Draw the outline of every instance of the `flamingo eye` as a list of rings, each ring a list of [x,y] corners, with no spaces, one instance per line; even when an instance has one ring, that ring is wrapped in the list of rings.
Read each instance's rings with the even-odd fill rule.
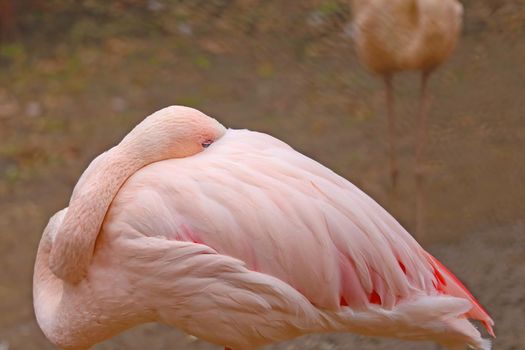
[[[213,142],[213,140],[207,140],[205,141],[201,144],[203,148],[206,148],[210,146]]]

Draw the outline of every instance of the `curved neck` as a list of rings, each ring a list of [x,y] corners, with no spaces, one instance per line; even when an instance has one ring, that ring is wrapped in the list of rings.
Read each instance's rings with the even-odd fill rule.
[[[85,276],[92,257],[96,240],[106,213],[112,201],[125,181],[138,170],[146,165],[155,161],[154,155],[142,154],[133,151],[133,144],[125,139],[120,144],[95,159],[85,172],[75,188],[70,202],[69,209],[57,233],[50,256],[50,267],[54,274],[66,281],[75,284],[82,280]]]
[[[141,168],[149,164],[166,159],[191,156],[203,150],[202,142],[206,139],[216,140],[224,134],[225,128],[215,120],[191,108],[172,106],[153,113],[136,126],[119,144],[93,161],[83,175],[75,188],[70,202],[69,209],[62,224],[58,229],[50,255],[49,267],[56,276],[71,284],[76,284],[85,277],[92,258],[97,237],[110,204],[125,181]]]
[[[48,339],[58,347],[66,349],[86,349],[95,343],[110,337],[118,332],[118,329],[113,329],[103,322],[97,322],[103,318],[99,312],[100,308],[86,281],[76,286],[69,285],[55,276],[47,266],[50,248],[49,240],[42,239],[37,254],[33,282],[33,299],[36,318],[40,327]]]
[[[55,276],[48,266],[49,256],[51,249],[50,237],[44,235],[40,243],[37,254],[33,279],[33,298],[35,314],[40,327],[48,339],[57,346],[64,349],[86,349],[125,330],[142,323],[154,320],[135,298],[130,296],[127,290],[115,290],[107,287],[107,283],[103,279],[105,275],[96,275],[89,279],[85,279],[76,285],[69,284]]]

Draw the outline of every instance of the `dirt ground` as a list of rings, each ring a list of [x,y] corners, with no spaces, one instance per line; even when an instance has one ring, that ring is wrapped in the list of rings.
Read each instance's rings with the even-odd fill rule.
[[[359,65],[352,47],[349,9],[345,2],[312,0],[299,2],[240,0],[236,1],[184,2],[149,1],[149,9],[129,1],[116,1],[110,6],[101,1],[84,1],[82,6],[61,5],[43,14],[25,16],[17,41],[0,46],[0,349],[52,349],[34,321],[31,292],[33,264],[41,232],[51,214],[66,206],[74,184],[92,158],[115,143],[147,114],[172,103],[195,106],[233,128],[246,128],[270,133],[336,171],[366,191],[393,214],[410,231],[414,226],[414,149],[417,76],[411,72],[396,78],[399,122],[400,188],[393,201],[389,194],[386,130],[382,84]],[[521,1],[465,1],[465,21],[463,37],[455,54],[431,79],[432,102],[427,162],[427,232],[422,244],[459,276],[491,313],[496,323],[495,349],[516,350],[525,348],[523,325],[525,317],[525,155],[525,41],[525,3]],[[95,347],[99,349],[213,349],[210,345],[160,325],[145,325]],[[434,349],[434,345],[368,338],[348,334],[312,336],[273,346],[278,349]]]

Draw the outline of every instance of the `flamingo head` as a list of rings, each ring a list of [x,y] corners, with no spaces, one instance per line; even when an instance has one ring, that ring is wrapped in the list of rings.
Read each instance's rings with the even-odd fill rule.
[[[169,158],[179,158],[191,156],[202,151],[225,134],[226,128],[216,120],[197,110],[189,107],[179,106],[171,106],[160,110],[149,116],[132,130],[122,141],[121,145],[131,149],[134,154],[152,160],[154,159],[159,160]]]

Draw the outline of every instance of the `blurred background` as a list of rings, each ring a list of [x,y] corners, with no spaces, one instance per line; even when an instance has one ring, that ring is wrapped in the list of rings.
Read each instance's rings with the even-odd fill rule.
[[[54,349],[43,336],[34,319],[31,292],[33,263],[41,233],[51,214],[66,206],[78,177],[95,156],[118,142],[135,124],[154,111],[173,103],[195,107],[220,120],[226,126],[267,132],[279,138],[355,183],[391,212],[411,232],[414,227],[414,149],[419,75],[408,73],[395,78],[400,141],[400,175],[397,201],[390,201],[383,83],[358,64],[352,41],[351,13],[348,1],[328,0],[282,1],[247,0],[179,1],[155,0],[60,0],[0,0],[0,349]],[[430,79],[432,97],[426,165],[427,230],[424,245],[458,275],[488,309],[496,323],[495,349],[516,350],[525,348],[523,325],[525,318],[525,120],[525,0],[464,0],[465,12],[463,33],[455,53]],[[145,325],[95,347],[99,349],[214,349],[215,347],[160,325]],[[434,349],[433,345],[367,338],[347,334],[310,336],[273,347],[279,349]]]

